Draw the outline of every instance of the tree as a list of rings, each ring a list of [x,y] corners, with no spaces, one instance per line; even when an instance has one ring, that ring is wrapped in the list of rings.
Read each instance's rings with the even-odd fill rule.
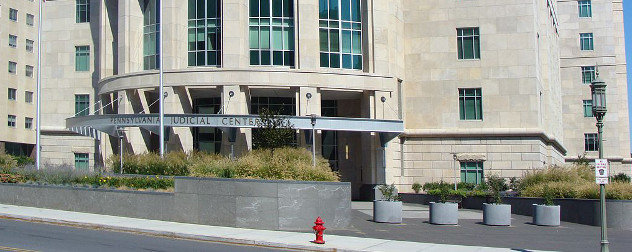
[[[295,142],[295,130],[288,117],[283,115],[280,115],[278,111],[274,111],[266,108],[261,108],[259,111],[259,119],[257,122],[258,129],[253,130],[253,147],[260,149],[272,149],[290,146]]]

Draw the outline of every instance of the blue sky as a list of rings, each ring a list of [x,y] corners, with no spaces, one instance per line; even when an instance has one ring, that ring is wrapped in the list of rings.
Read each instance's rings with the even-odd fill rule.
[[[630,92],[632,89],[631,83],[632,85],[632,1],[623,1],[624,17],[624,22],[626,39],[625,44],[626,50],[627,68],[628,90],[628,102],[629,118],[632,118],[632,110],[629,109],[632,108],[632,97],[630,96]],[[629,124],[632,125],[632,122]],[[632,140],[631,145],[632,147]]]

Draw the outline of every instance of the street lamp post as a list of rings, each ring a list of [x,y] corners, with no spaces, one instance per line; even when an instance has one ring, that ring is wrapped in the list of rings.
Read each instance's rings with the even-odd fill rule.
[[[606,106],[606,85],[604,81],[602,81],[597,70],[596,77],[590,85],[592,97],[592,111],[597,121],[596,125],[598,130],[598,147],[599,159],[603,159],[603,146],[602,142],[603,136],[602,137],[603,129],[603,119],[607,111]],[[609,251],[608,247],[607,232],[606,209],[605,192],[605,184],[600,184],[600,202],[601,224],[601,251],[605,252]]]

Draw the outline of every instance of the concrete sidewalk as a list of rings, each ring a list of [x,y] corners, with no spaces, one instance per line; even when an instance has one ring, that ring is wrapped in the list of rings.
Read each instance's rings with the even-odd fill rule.
[[[242,244],[315,251],[393,251],[397,252],[408,251],[421,251],[425,252],[436,251],[444,252],[449,251],[516,251],[513,249],[455,245],[400,241],[346,236],[325,234],[326,244],[322,245],[314,244],[309,242],[315,238],[314,234],[308,233],[261,230],[200,225],[122,217],[83,213],[0,204],[0,216],[30,221],[54,223],[92,228],[98,228],[172,237]]]

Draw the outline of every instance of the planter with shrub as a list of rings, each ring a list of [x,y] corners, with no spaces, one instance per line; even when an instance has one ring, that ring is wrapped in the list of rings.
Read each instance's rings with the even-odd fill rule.
[[[533,204],[533,224],[541,226],[560,226],[560,217],[561,207],[558,205],[554,205],[553,198],[554,200],[554,193],[550,190],[546,190],[546,187],[544,197],[544,205]]]
[[[412,189],[415,193],[419,193],[421,191],[422,187],[422,185],[418,182],[414,182],[412,185]]]
[[[511,226],[511,205],[506,204],[502,204],[502,199],[500,196],[500,192],[509,189],[505,183],[505,179],[500,177],[497,175],[492,175],[487,178],[487,185],[491,190],[494,196],[492,204],[484,203],[483,206],[483,222],[485,225],[498,226]]]
[[[395,186],[393,185],[383,185],[377,186],[382,195],[382,200],[375,200],[373,203],[373,219],[375,222],[388,223],[402,223],[402,203],[397,195]]]
[[[431,224],[444,225],[458,225],[458,203],[454,202],[448,202],[448,199],[451,197],[458,199],[465,196],[463,191],[457,191],[450,189],[443,188],[429,191],[429,195],[430,194],[438,195],[440,198],[440,202],[430,202],[430,216],[429,221]]]

